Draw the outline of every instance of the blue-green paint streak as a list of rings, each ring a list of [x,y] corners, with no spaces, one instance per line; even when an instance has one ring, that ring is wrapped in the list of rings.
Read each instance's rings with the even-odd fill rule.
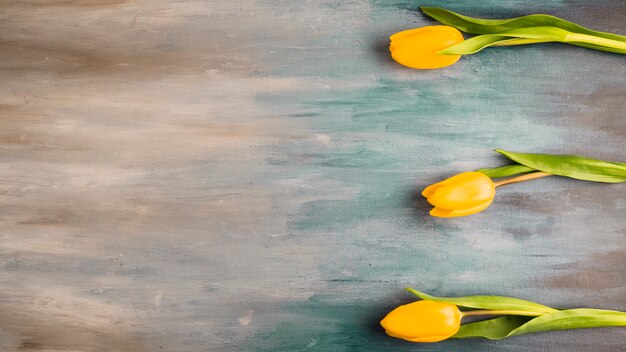
[[[308,301],[282,306],[276,313],[276,324],[264,327],[250,340],[246,350],[265,351],[396,351],[401,349],[425,351],[473,350],[490,351],[538,351],[551,342],[553,351],[604,347],[607,351],[620,345],[620,335],[612,331],[591,332],[587,341],[567,332],[518,338],[503,343],[479,340],[451,341],[433,345],[414,345],[386,337],[377,324],[387,311],[412,299],[400,290],[406,285],[439,295],[502,294],[538,301],[557,306],[581,303],[620,304],[619,294],[598,300],[594,292],[577,293],[547,286],[551,276],[559,276],[558,268],[618,243],[623,205],[603,210],[604,221],[597,221],[596,198],[587,197],[585,201],[569,198],[576,189],[609,193],[613,190],[559,179],[538,181],[500,191],[493,206],[483,213],[469,218],[443,220],[427,217],[428,206],[418,192],[427,185],[461,171],[494,166],[505,162],[491,151],[494,147],[527,151],[566,151],[602,133],[596,129],[569,129],[571,113],[584,115],[586,107],[569,98],[569,94],[582,95],[599,90],[598,82],[612,84],[626,70],[618,57],[555,45],[494,49],[466,58],[446,70],[423,72],[405,69],[388,60],[385,37],[395,31],[432,23],[415,11],[415,3],[399,1],[372,1],[368,26],[310,43],[340,47],[337,41],[351,47],[338,50],[346,55],[321,65],[301,67],[285,66],[272,73],[276,75],[291,74],[328,78],[330,88],[305,97],[297,94],[258,97],[260,103],[271,105],[279,103],[295,107],[291,118],[306,121],[312,133],[328,135],[331,146],[288,145],[276,152],[309,157],[287,176],[301,179],[311,174],[337,183],[336,197],[308,202],[293,214],[289,233],[297,239],[315,239],[328,255],[318,266],[324,277],[323,288]],[[452,1],[429,3],[474,15],[509,17],[535,12],[575,13],[561,2],[533,5],[519,1],[473,1],[458,5]],[[610,143],[620,139],[605,136],[607,145],[592,146],[597,153],[612,153]],[[588,241],[590,235],[580,227],[592,229],[596,242]],[[603,65],[614,65],[615,71],[605,70]]]

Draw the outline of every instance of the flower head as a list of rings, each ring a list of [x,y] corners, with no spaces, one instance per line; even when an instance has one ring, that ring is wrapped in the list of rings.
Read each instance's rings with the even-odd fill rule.
[[[453,45],[463,42],[464,39],[460,31],[453,27],[447,26],[437,25],[402,31],[394,34],[390,37],[391,43],[389,48],[393,59],[397,62],[405,66],[418,69],[434,69],[441,68],[452,65],[460,59],[461,55],[442,55],[436,53],[442,50]]]
[[[444,340],[456,334],[460,327],[461,317],[461,313],[456,305],[426,300],[421,300],[405,305],[400,306],[389,313],[381,322],[381,324],[389,336],[404,339],[413,342],[435,342]]]
[[[479,172],[464,172],[432,185],[425,188],[422,194],[432,206],[436,206],[431,210],[430,215],[438,217],[459,217],[474,214],[484,210],[491,204],[495,195],[495,185],[489,177]]]

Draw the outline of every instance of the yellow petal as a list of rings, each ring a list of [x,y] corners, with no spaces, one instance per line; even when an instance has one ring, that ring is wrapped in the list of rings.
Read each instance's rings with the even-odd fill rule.
[[[408,37],[412,35],[423,31],[429,27],[420,27],[422,28],[417,28],[403,31],[396,33],[391,36],[390,37],[390,51],[393,51],[394,47],[397,47],[398,45],[402,40],[403,39]]]
[[[495,195],[495,186],[492,180],[484,174],[476,172],[469,172],[455,180],[450,179],[451,181],[436,189],[427,197],[427,201],[434,206],[446,209],[461,209],[470,208],[483,203],[488,200],[492,200]]]
[[[426,198],[428,198],[431,194],[435,192],[435,190],[443,186],[443,182],[439,182],[439,183],[434,184],[427,187],[423,190],[421,194]]]
[[[462,42],[464,39],[462,35],[456,28],[447,26],[428,26],[417,29],[400,32],[395,34],[390,37],[391,40],[390,49],[393,59],[404,66],[421,69],[433,69],[445,67],[453,64],[460,59],[461,55],[441,55],[436,53],[455,44]]]
[[[393,42],[411,35],[425,30],[429,27],[427,26],[428,27],[424,27],[406,30],[399,32],[396,33],[390,36],[390,41]]]
[[[388,335],[414,342],[434,342],[443,340],[455,334],[458,330],[460,326],[461,314],[457,306],[453,304],[424,300],[397,307],[380,322]]]
[[[470,178],[475,176],[474,173],[476,172],[464,172],[459,174],[458,174],[451,177],[447,179],[434,184],[427,187],[423,190],[422,195],[427,198],[438,188],[444,185]]]
[[[482,211],[489,207],[493,200],[494,199],[489,200],[476,206],[464,209],[459,209],[453,210],[440,208],[436,207],[431,210],[430,213],[431,216],[445,218],[457,217],[461,217],[471,215]]]

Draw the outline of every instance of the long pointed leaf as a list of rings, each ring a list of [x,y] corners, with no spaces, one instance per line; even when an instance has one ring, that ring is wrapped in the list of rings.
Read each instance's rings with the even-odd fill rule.
[[[531,172],[537,170],[524,165],[516,164],[514,165],[509,165],[501,167],[493,168],[488,168],[476,170],[478,172],[480,172],[491,178],[498,178],[516,175],[518,174]]]
[[[547,41],[566,41],[568,37],[572,32],[559,28],[555,27],[545,26],[537,26],[533,27],[528,27],[512,29],[498,33],[496,34],[499,35],[518,38],[535,39],[539,39]]]
[[[521,40],[524,40],[524,44],[543,42],[543,40],[529,40],[525,38],[513,38],[509,36],[493,34],[494,35],[483,35],[477,36],[467,39],[462,42],[447,48],[438,52],[438,54],[449,55],[462,55],[473,54],[480,51],[485,48],[492,46],[519,45]]]
[[[534,318],[514,316],[508,316],[472,323],[462,325],[458,332],[452,338],[462,338],[481,337],[496,340],[518,335],[547,331],[570,329],[590,328],[614,326],[626,326],[626,312],[594,309],[572,309],[550,313]]]
[[[449,303],[464,307],[481,309],[506,310],[520,310],[529,312],[546,313],[556,312],[556,309],[532,302],[515,298],[499,296],[472,296],[448,298],[442,297],[437,297],[429,295],[411,288],[406,288],[407,291],[425,300]]]
[[[472,54],[491,46],[500,46],[526,44],[548,42],[561,42],[585,47],[600,50],[626,54],[626,42],[622,42],[604,38],[599,38],[586,35],[576,34],[560,28],[554,27],[540,26],[542,27],[530,27],[513,29],[495,34],[488,34],[476,36],[440,51],[439,54],[444,54],[449,55],[453,54],[460,55]]]
[[[531,317],[515,316],[505,316],[497,318],[491,319],[473,323],[463,324],[458,331],[452,338],[463,338],[482,337],[490,339],[501,339],[506,337],[514,330],[520,327],[532,319]]]
[[[625,54],[626,50],[620,48],[616,48],[598,45],[591,44],[587,43],[569,42],[568,44],[592,49],[597,50],[615,53]]]
[[[565,41],[545,39],[533,39],[522,37],[513,37],[495,34],[488,34],[486,35],[480,35],[467,39],[460,43],[449,47],[438,52],[438,54],[449,55],[464,55],[476,53],[488,47],[501,46],[508,46],[552,42],[561,42],[577,46],[603,51],[622,54],[626,54],[626,48],[599,45],[587,43],[564,40]]]
[[[570,32],[562,42],[594,49],[618,53],[626,54],[626,42],[620,41],[583,34],[576,33]]]
[[[614,326],[626,326],[626,312],[613,311],[609,310],[589,309],[570,309],[540,316],[531,320],[527,323],[510,332],[506,337],[524,334],[545,331],[584,328],[588,328]]]
[[[544,14],[536,14],[514,18],[506,19],[489,19],[473,18],[440,8],[428,7],[420,7],[421,10],[429,16],[444,24],[455,27],[464,32],[476,34],[497,34],[508,30],[528,27],[547,26],[557,27],[575,33],[581,33],[614,40],[626,42],[626,36],[610,33],[592,30],[581,26],[572,22],[553,16]]]
[[[557,175],[590,181],[612,183],[626,182],[626,163],[603,161],[575,155],[528,154],[511,152],[497,149],[496,151],[515,162],[537,170]]]

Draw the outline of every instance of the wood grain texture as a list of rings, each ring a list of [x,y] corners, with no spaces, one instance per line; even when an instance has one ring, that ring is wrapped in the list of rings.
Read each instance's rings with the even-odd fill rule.
[[[409,285],[436,295],[494,294],[515,296],[559,307],[587,307],[626,310],[624,187],[550,178],[503,188],[488,211],[465,219],[438,219],[427,217],[428,207],[416,191],[453,173],[505,163],[492,149],[532,152],[576,153],[625,162],[626,61],[621,56],[560,45],[489,49],[444,70],[421,72],[400,67],[388,58],[388,34],[433,23],[404,1],[294,1],[106,0],[64,1],[2,1],[0,5],[0,351],[396,351],[400,349],[427,351],[618,351],[624,348],[624,329],[602,329],[523,336],[497,342],[472,340],[413,345],[386,337],[377,323],[390,308],[412,299],[401,290]],[[467,2],[444,1],[430,3],[474,16],[507,17],[544,11],[596,29],[626,34],[622,16],[626,6],[613,2],[552,1],[544,2],[482,0]]]

